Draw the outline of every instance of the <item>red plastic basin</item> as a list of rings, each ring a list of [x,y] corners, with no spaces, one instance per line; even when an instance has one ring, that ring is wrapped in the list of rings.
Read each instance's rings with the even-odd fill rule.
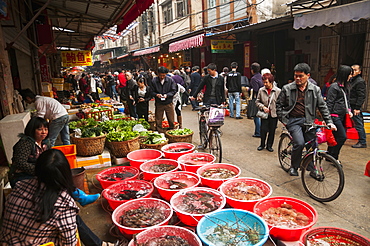
[[[142,180],[124,180],[110,186],[106,189],[104,189],[102,193],[103,197],[107,200],[110,206],[113,210],[117,208],[120,205],[130,200],[119,200],[115,198],[116,194],[121,192],[125,190],[134,190],[139,192],[146,193],[145,195],[140,197],[141,198],[146,198],[151,197],[152,194],[154,190],[154,186],[149,182]]]
[[[188,229],[182,227],[176,226],[171,226],[167,225],[169,226],[162,226],[149,229],[148,229],[140,233],[135,236],[137,244],[144,244],[148,243],[148,241],[153,239],[162,237],[173,236],[180,237],[185,240],[192,246],[202,246],[202,244],[200,240],[197,235]],[[135,246],[138,245],[134,243],[134,240],[131,240],[128,246]]]
[[[157,189],[162,198],[168,201],[170,201],[171,197],[182,189],[170,189],[171,183],[171,181],[184,183],[188,186],[185,188],[193,188],[199,185],[200,184],[200,180],[198,176],[194,174],[195,173],[180,171],[182,172],[172,172],[166,173],[158,177],[154,180],[154,185]]]
[[[164,156],[165,158],[177,160],[179,157],[185,154],[191,153],[194,151],[195,147],[196,146],[190,143],[180,142],[176,143],[174,143],[168,144],[162,147],[161,150],[164,154]],[[182,150],[184,151],[174,152],[169,150]],[[183,149],[187,149],[188,150],[183,150]]]
[[[172,207],[176,213],[179,219],[185,224],[191,226],[197,226],[199,220],[208,214],[212,212],[222,210],[226,204],[226,200],[223,194],[216,190],[208,188],[200,187],[194,187],[196,188],[186,189],[178,192],[171,197],[170,203]],[[214,196],[212,199],[217,205],[217,209],[207,213],[201,214],[185,212],[183,208],[184,206],[184,200],[188,199],[190,193],[196,194],[203,193],[201,194],[208,193]]]
[[[214,189],[218,189],[219,186],[223,183],[231,179],[239,177],[241,173],[241,169],[238,167],[234,165],[225,163],[214,163],[212,164],[207,164],[201,167],[197,170],[197,173],[201,180],[202,185],[204,185]],[[203,177],[202,174],[206,171],[210,169],[218,169],[216,168],[220,168],[229,170],[234,172],[235,176],[229,178],[223,179],[215,179]]]
[[[207,164],[211,164],[215,162],[216,158],[215,156],[209,153],[206,153],[201,152],[197,153],[191,153],[183,155],[178,158],[178,162],[180,163],[180,166],[183,171],[187,171],[195,173],[200,167]]]
[[[140,165],[140,169],[143,173],[143,179],[148,181],[152,181],[157,177],[161,176],[162,174],[170,172],[174,172],[178,170],[179,169],[179,165],[177,161],[170,159],[155,159],[157,160],[152,160],[145,162],[144,163]],[[160,164],[165,164],[169,165],[174,166],[174,169],[171,170],[166,172],[153,172],[152,167]]]
[[[162,158],[163,154],[161,151],[154,149],[141,149],[130,152],[127,156],[127,157],[130,161],[130,165],[135,167],[139,169],[141,164],[149,160],[157,159]]]
[[[111,185],[124,180],[128,180],[137,179],[137,178],[139,174],[139,169],[134,167],[128,166],[116,166],[118,167],[113,167],[100,171],[96,176],[96,178],[100,183],[103,189],[105,189],[109,187]],[[128,172],[134,174],[134,176],[125,178],[125,179],[121,180],[109,181],[102,178],[107,175],[116,173],[127,174]]]
[[[276,208],[280,207],[280,205],[285,203],[292,205],[293,209],[306,215],[309,219],[309,224],[300,228],[284,228],[268,224],[270,230],[270,234],[277,238],[281,240],[288,241],[298,241],[303,233],[312,227],[318,221],[318,216],[317,212],[314,207],[307,203],[298,199],[287,197],[271,197],[260,201],[255,204],[253,212],[262,217],[262,213],[271,207]]]
[[[253,212],[254,205],[259,201],[268,198],[272,193],[272,188],[269,184],[262,180],[258,179],[245,177],[240,177],[242,178],[237,178],[231,179],[223,183],[219,188],[220,192],[226,197],[227,204],[234,208],[236,208],[251,211]],[[226,191],[237,186],[239,182],[242,182],[249,186],[256,186],[261,189],[264,193],[265,196],[263,198],[255,200],[240,200],[226,195]]]
[[[327,240],[329,239],[332,245],[339,245],[340,242],[344,245],[370,245],[370,239],[367,238],[361,235],[351,231],[340,228],[332,227],[317,227],[308,230],[301,236],[300,241],[303,245],[312,245],[316,242],[320,242],[320,240]]]
[[[144,230],[163,225],[167,225],[173,214],[173,210],[170,204],[162,200],[153,198],[139,198],[141,199],[132,200],[122,204],[115,209],[112,215],[112,220],[117,227],[118,227],[119,231],[125,235],[130,235],[142,232]],[[128,227],[124,226],[119,223],[120,219],[120,216],[125,214],[125,212],[131,210],[140,208],[141,207],[153,207],[161,210],[161,212],[165,214],[166,219],[162,222],[156,225],[143,228],[138,228]]]

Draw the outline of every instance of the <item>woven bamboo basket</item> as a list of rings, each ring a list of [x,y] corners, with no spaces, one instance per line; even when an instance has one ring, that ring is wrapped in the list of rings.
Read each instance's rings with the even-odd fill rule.
[[[154,149],[161,150],[161,149],[164,145],[168,144],[169,140],[167,138],[167,141],[163,143],[157,144],[146,144],[142,143],[146,140],[144,139],[142,139],[140,143],[140,148],[143,149]]]
[[[76,144],[76,152],[78,156],[91,156],[103,154],[106,137],[106,134],[98,137],[82,138],[77,138],[73,136],[73,134],[70,135],[71,142],[72,144]]]
[[[118,142],[108,142],[107,140],[107,146],[110,151],[110,153],[114,156],[118,158],[126,157],[129,152],[140,149],[139,136],[135,138],[130,140]]]
[[[168,130],[167,132],[166,130],[165,135],[169,140],[169,143],[184,142],[192,143],[192,137],[194,133],[194,132],[190,134],[186,135],[173,135],[168,133]]]

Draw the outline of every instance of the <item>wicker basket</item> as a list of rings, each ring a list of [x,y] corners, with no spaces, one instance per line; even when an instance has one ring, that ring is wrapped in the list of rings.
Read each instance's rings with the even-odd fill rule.
[[[140,149],[139,136],[135,138],[130,140],[119,142],[108,142],[107,140],[107,146],[110,151],[110,153],[114,156],[118,158],[126,157],[129,152]]]
[[[194,133],[194,132],[190,134],[186,135],[173,135],[168,133],[168,130],[167,132],[166,130],[165,135],[169,140],[169,143],[184,142],[192,143],[192,137]]]
[[[106,137],[106,134],[98,137],[82,138],[77,138],[73,136],[75,134],[71,134],[70,136],[71,142],[72,144],[76,144],[76,152],[78,156],[91,156],[103,154]]]
[[[161,150],[161,149],[164,145],[168,144],[169,140],[167,138],[166,142],[158,144],[147,144],[141,143],[145,141],[145,139],[143,139],[140,143],[140,148],[143,149],[154,149]]]

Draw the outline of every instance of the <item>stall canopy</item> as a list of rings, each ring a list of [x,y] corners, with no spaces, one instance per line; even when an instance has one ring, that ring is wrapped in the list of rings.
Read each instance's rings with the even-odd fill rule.
[[[204,42],[204,34],[201,34],[188,38],[169,44],[169,51],[170,53],[197,47],[202,46]]]
[[[311,28],[318,26],[336,24],[342,22],[357,21],[361,19],[370,19],[370,0],[364,0],[366,1],[361,1],[329,8],[307,13],[300,15],[294,16],[294,20],[293,29],[304,29],[308,27]]]
[[[152,47],[148,48],[135,51],[131,54],[134,56],[139,56],[146,55],[158,52],[160,51],[160,46],[154,46],[156,47]]]

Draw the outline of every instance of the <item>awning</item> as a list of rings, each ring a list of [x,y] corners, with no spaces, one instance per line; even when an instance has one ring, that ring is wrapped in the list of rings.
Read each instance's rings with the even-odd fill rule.
[[[361,19],[370,19],[370,1],[366,0],[365,1],[361,1],[329,8],[328,9],[324,9],[294,17],[294,21],[293,28],[296,29],[300,29],[300,28],[304,29],[308,27],[312,28],[316,26],[329,25],[333,24],[337,24],[341,22],[357,21]]]
[[[136,51],[135,50],[132,54],[132,56],[140,56],[149,54],[159,52],[160,50],[160,46],[155,46],[157,47],[153,47],[140,50]]]
[[[134,1],[136,2],[128,11],[124,16],[121,24],[117,25],[117,29],[116,32],[118,33],[124,30],[139,16],[153,4],[154,0],[143,0],[139,1]]]
[[[117,59],[121,59],[126,57],[130,55],[128,54],[123,54],[125,55],[118,56]]]
[[[192,48],[202,46],[204,42],[204,34],[200,34],[195,36],[169,44],[169,52],[171,53],[176,52],[178,51]]]

